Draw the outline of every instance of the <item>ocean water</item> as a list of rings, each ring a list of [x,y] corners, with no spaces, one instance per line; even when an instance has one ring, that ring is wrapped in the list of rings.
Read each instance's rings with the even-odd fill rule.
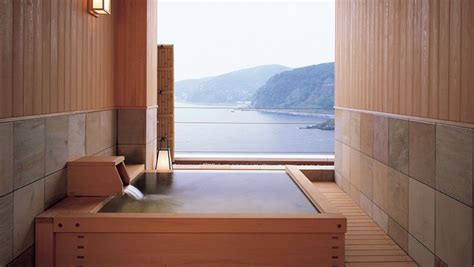
[[[315,153],[330,154],[334,153],[334,131],[315,129],[300,129],[302,127],[325,121],[333,115],[318,114],[296,114],[288,110],[271,111],[267,110],[248,110],[237,107],[225,107],[197,105],[185,103],[175,103],[175,135],[176,139],[175,148],[177,153],[263,153]],[[299,113],[303,113],[308,111],[300,110]]]

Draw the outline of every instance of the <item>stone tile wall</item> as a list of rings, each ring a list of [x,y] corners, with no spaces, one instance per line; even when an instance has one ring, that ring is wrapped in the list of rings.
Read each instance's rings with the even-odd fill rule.
[[[133,163],[145,164],[146,169],[154,169],[156,161],[157,135],[157,107],[149,107],[147,108],[122,108],[118,110],[118,121],[120,122],[118,125],[118,153],[126,157],[126,162]]]
[[[421,266],[473,266],[473,213],[474,129],[417,121],[399,119],[346,110],[336,110],[336,142],[335,179],[339,186],[369,215]]]
[[[34,252],[34,217],[66,196],[67,185],[66,174],[66,162],[87,155],[116,155],[116,134],[117,114],[116,110],[103,111],[32,119],[0,124],[0,266],[28,266],[33,264]]]

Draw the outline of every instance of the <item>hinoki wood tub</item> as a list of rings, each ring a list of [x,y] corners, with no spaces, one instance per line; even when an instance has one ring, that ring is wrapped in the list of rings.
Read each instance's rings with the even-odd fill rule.
[[[346,219],[332,208],[330,204],[298,169],[290,166],[285,171],[177,171],[171,176],[153,173],[144,173],[132,183],[145,194],[145,199],[138,201],[127,197],[69,197],[36,218],[36,266],[216,266],[344,266],[344,235],[346,231]]]

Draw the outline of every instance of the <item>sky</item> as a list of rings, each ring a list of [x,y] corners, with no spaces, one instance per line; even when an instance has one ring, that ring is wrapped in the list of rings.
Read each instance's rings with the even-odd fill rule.
[[[158,43],[163,44],[174,44],[175,62],[175,81],[213,76],[241,69],[270,64],[279,64],[294,68],[334,61],[335,27],[335,5],[334,0],[299,0],[295,1],[281,0],[258,0],[254,1],[246,0],[206,0],[158,0]]]

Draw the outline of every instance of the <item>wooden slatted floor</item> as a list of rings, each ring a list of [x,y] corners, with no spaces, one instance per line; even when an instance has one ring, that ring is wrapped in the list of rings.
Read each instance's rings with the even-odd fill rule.
[[[314,182],[314,184],[343,215],[347,216],[348,230],[346,234],[346,252],[345,254],[346,266],[350,267],[375,266],[385,267],[412,266],[417,266],[407,254],[360,208],[356,205],[348,195],[344,192],[333,182]]]

